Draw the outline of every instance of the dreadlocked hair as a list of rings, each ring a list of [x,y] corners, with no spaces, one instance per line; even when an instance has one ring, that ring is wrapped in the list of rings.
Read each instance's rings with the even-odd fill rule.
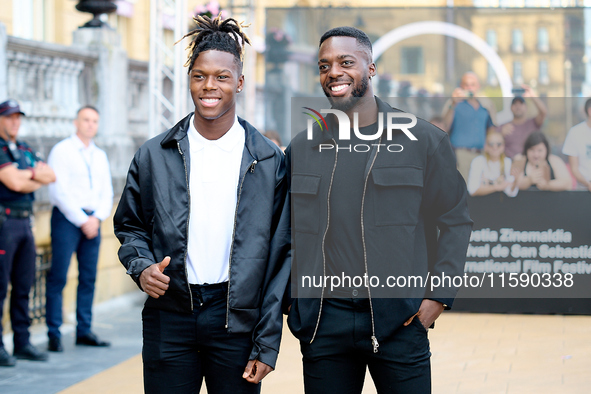
[[[251,26],[242,22],[238,22],[233,18],[229,18],[222,20],[221,13],[213,19],[206,16],[197,15],[193,19],[197,26],[196,28],[181,38],[177,43],[188,37],[196,36],[188,47],[190,54],[185,65],[190,73],[194,63],[200,53],[209,50],[216,50],[231,53],[235,58],[235,62],[241,72],[244,52],[244,46],[246,43],[250,45],[251,41],[242,29]]]

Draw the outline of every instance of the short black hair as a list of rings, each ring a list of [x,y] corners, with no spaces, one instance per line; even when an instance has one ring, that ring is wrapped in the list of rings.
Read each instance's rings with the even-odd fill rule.
[[[368,50],[370,54],[373,54],[372,44],[367,34],[360,30],[354,27],[346,26],[341,27],[337,27],[329,30],[323,34],[320,40],[319,47],[321,46],[324,41],[331,37],[352,37],[356,39],[359,45],[360,45]]]
[[[196,36],[189,46],[190,52],[188,59],[185,65],[190,73],[194,63],[200,53],[210,50],[215,50],[229,53],[234,55],[235,61],[239,71],[242,71],[244,47],[246,43],[251,44],[250,40],[246,34],[241,29],[249,26],[242,23],[238,23],[234,18],[221,19],[221,14],[212,19],[206,16],[197,16],[193,19],[197,26],[196,28],[181,38],[177,43],[183,39],[195,35]]]
[[[589,110],[591,107],[591,98],[590,98],[586,100],[584,108],[585,110],[585,116],[588,117],[589,117],[589,113],[588,115]]]
[[[546,160],[548,160],[550,153],[550,148],[548,140],[545,136],[541,131],[537,131],[530,134],[526,140],[524,144],[523,155],[527,158],[527,151],[534,146],[539,145],[537,144],[543,143],[547,149]]]
[[[84,110],[86,109],[90,109],[94,111],[99,115],[101,115],[100,114],[97,108],[91,105],[84,105],[86,106],[82,106],[77,112],[77,116]]]

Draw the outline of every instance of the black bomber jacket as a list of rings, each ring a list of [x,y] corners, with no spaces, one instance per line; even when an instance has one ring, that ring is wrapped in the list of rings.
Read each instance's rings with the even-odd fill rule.
[[[238,118],[246,133],[238,186],[234,230],[230,258],[226,329],[232,333],[253,332],[254,346],[250,356],[274,368],[278,352],[283,324],[281,305],[290,270],[290,241],[289,206],[285,203],[287,186],[285,176],[286,172],[283,152],[247,122]],[[169,290],[157,299],[148,296],[146,307],[186,313],[193,312],[192,298],[186,272],[186,260],[190,206],[189,178],[190,164],[188,135],[191,113],[168,131],[148,141],[139,148],[132,161],[120,202],[114,217],[115,233],[121,243],[119,257],[127,272],[139,286],[139,276],[144,269],[170,255],[171,261],[163,273],[170,277]]]
[[[378,351],[378,340],[387,338],[418,310],[423,298],[431,298],[451,307],[458,289],[453,286],[442,286],[431,289],[430,282],[425,286],[412,285],[405,288],[391,288],[385,285],[388,276],[420,277],[429,281],[431,276],[462,276],[472,224],[468,211],[466,184],[456,168],[456,160],[447,134],[423,119],[417,118],[417,124],[410,130],[418,140],[412,141],[400,130],[394,132],[390,141],[386,140],[386,131],[382,135],[380,150],[375,142],[367,142],[370,147],[364,174],[364,193],[360,221],[362,226],[363,255],[366,275],[378,277],[381,284],[370,289],[374,351]],[[306,287],[304,277],[321,277],[326,274],[325,237],[329,225],[330,199],[339,197],[330,195],[332,178],[338,161],[338,152],[336,148],[320,149],[336,143],[330,130],[336,130],[335,118],[328,116],[328,132],[315,126],[310,140],[305,131],[295,136],[286,152],[292,213],[292,271],[291,288],[293,300],[287,322],[294,335],[303,341],[313,341],[321,320],[323,298],[327,296],[328,286]],[[379,113],[401,112],[376,98]],[[397,144],[390,153],[386,147],[391,144]]]

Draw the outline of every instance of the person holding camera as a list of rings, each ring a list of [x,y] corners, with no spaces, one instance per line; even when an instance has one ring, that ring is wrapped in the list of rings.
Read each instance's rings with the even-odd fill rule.
[[[452,94],[452,98],[445,107],[444,123],[449,134],[451,143],[455,151],[458,169],[462,176],[467,180],[472,160],[478,156],[484,147],[486,136],[489,131],[494,130],[494,120],[496,113],[491,101],[485,97],[481,97],[478,77],[472,72],[467,72],[462,76],[460,87],[455,89]]]
[[[547,108],[529,85],[522,84],[520,89],[514,89],[513,92],[517,95],[513,98],[510,108],[514,118],[510,121],[498,127],[504,138],[506,156],[512,159],[517,155],[522,153],[525,142],[529,135],[534,132],[539,131],[543,123],[547,113]],[[527,116],[527,106],[525,98],[531,98],[537,110],[537,116],[529,118]]]

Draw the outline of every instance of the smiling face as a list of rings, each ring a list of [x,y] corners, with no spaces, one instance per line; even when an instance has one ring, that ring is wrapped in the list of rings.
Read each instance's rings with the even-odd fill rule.
[[[496,132],[488,134],[485,145],[484,150],[492,160],[498,160],[503,152],[504,150],[504,141],[503,136],[499,133]]]
[[[334,36],[325,40],[320,47],[318,63],[321,87],[333,106],[343,111],[351,109],[357,102],[354,98],[373,97],[373,91],[369,83],[370,77],[375,75],[376,71],[375,65],[371,60],[371,53],[357,42],[356,38],[344,36]]]
[[[527,150],[527,157],[528,161],[534,165],[538,165],[544,162],[547,158],[548,152],[546,146],[542,141],[536,145],[533,146]]]
[[[190,91],[195,107],[195,117],[199,116],[204,120],[213,120],[225,118],[234,119],[235,115],[236,95],[242,89],[244,81],[244,77],[241,73],[239,67],[233,54],[226,52],[214,50],[203,51],[195,60],[190,73]]]

